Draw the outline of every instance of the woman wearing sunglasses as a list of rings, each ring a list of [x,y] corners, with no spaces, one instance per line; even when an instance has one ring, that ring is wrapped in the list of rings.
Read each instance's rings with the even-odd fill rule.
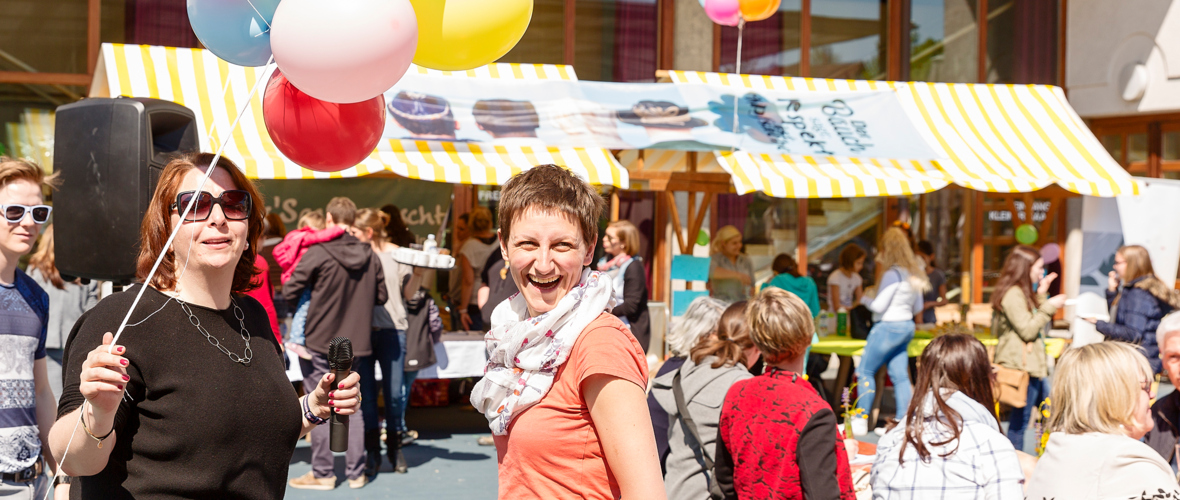
[[[299,399],[287,379],[280,351],[261,304],[243,294],[256,286],[254,261],[263,228],[259,192],[232,162],[222,157],[211,177],[199,192],[197,188],[214,155],[201,153],[174,159],[164,169],[142,225],[137,275],[144,280],[160,252],[167,253],[129,321],[120,342],[111,349],[112,335],[118,328],[142,284],[113,295],[82,316],[71,332],[63,361],[65,386],[49,445],[83,498],[106,499],[148,497],[264,499],[283,497],[290,460],[298,438],[328,417],[332,408],[342,415],[352,414],[359,403],[357,374],[350,374],[331,392],[332,374],[326,374],[312,394]],[[181,227],[170,249],[164,246],[175,226]]]

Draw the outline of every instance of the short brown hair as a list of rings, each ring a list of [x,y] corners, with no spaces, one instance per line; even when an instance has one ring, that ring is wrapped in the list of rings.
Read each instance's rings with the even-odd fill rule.
[[[718,358],[711,366],[716,369],[725,366],[732,366],[742,362],[745,356],[744,350],[753,346],[746,321],[747,301],[739,301],[729,306],[721,315],[716,328],[714,336],[705,336],[690,350],[690,356],[694,364],[700,364],[707,356],[714,356]]]
[[[342,224],[350,226],[354,224],[357,210],[355,203],[350,199],[346,197],[334,197],[328,203],[325,210],[327,214],[332,217],[334,224]]]
[[[26,160],[0,156],[0,186],[6,185],[17,180],[24,179],[38,185],[53,187],[57,184],[57,174],[46,176],[41,168],[33,162]]]
[[[498,209],[502,241],[508,241],[512,224],[528,210],[561,213],[579,226],[583,240],[589,246],[595,245],[598,238],[598,224],[606,205],[605,200],[587,183],[568,170],[552,164],[538,166],[514,176],[503,186]]]
[[[158,255],[165,250],[165,244],[171,232],[171,205],[175,200],[185,175],[189,170],[209,167],[215,155],[208,153],[188,153],[171,160],[164,168],[141,226],[141,242],[137,265],[137,280],[145,281]],[[263,230],[264,211],[261,202],[261,195],[255,185],[228,158],[220,157],[216,166],[225,170],[232,178],[236,189],[247,191],[252,200],[250,213],[247,219],[247,246],[234,269],[231,292],[243,294],[257,288],[260,284],[252,281],[258,271],[254,264]],[[149,285],[161,291],[174,290],[177,278],[173,249],[167,248],[168,257],[163,260]]]
[[[798,264],[794,257],[786,253],[780,253],[774,259],[771,266],[774,273],[779,274],[785,273],[798,278],[800,276]]]
[[[1144,276],[1155,277],[1154,270],[1148,250],[1142,246],[1138,245],[1130,245],[1121,247],[1117,250],[1117,254],[1124,258],[1126,265],[1125,274],[1121,277],[1124,282],[1127,283]]]
[[[839,267],[844,270],[853,271],[856,261],[866,256],[866,253],[858,244],[850,243],[843,249],[839,255]]]
[[[774,287],[770,287],[763,291],[752,301],[747,309],[746,318],[752,341],[761,351],[767,364],[775,364],[800,357],[809,345],[814,331],[814,325],[809,308],[796,294]]]
[[[626,255],[633,256],[639,254],[640,250],[640,235],[638,230],[634,224],[626,220],[619,220],[610,223],[607,228],[615,228]]]

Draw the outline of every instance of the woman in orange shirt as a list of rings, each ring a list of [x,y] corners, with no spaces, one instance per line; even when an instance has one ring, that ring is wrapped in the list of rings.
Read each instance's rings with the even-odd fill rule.
[[[492,314],[492,328],[486,338],[489,362],[484,378],[474,388],[470,402],[488,418],[497,449],[499,468],[499,499],[530,498],[643,499],[666,498],[645,398],[647,367],[642,349],[621,321],[610,313],[615,303],[610,277],[590,269],[604,202],[594,189],[569,171],[553,165],[541,165],[511,178],[503,187],[499,207],[501,250],[520,293],[500,304]]]

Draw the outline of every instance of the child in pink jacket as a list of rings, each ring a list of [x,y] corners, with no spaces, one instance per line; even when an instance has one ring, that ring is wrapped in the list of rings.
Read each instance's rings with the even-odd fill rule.
[[[298,228],[288,233],[281,243],[274,247],[273,254],[276,261],[282,269],[281,280],[285,283],[292,275],[299,261],[311,246],[338,238],[344,233],[344,229],[338,226],[324,229],[325,220],[323,215],[316,212],[309,212],[299,219]],[[308,312],[311,292],[308,288],[298,301],[293,319],[288,347],[302,359],[311,359],[310,353],[306,349],[304,331]]]

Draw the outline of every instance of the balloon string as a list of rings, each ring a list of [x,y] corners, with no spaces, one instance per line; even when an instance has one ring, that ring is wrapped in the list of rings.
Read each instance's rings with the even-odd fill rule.
[[[179,216],[181,223],[174,228],[144,281],[138,293],[121,323],[108,349],[108,353],[112,353],[131,316],[146,290],[179,232],[185,219],[196,203],[199,197],[194,195]],[[230,126],[230,133],[226,140],[219,146],[215,155],[196,189],[197,193],[202,191],[206,183],[216,169],[225,147],[233,140],[232,132],[245,114],[264,79],[274,60],[272,55],[261,72],[244,104]]]
[[[742,42],[745,20],[740,18],[738,26],[738,31],[735,74],[738,75],[740,80],[742,57],[741,59],[742,49]],[[732,133],[734,136],[734,143],[731,147],[731,153],[735,152],[738,139],[738,118],[739,100],[738,93],[735,89],[734,98],[734,111],[732,127]]]
[[[255,38],[267,33],[271,30],[271,25],[267,22],[265,18],[254,5],[251,0],[246,0],[247,2],[252,8],[262,21],[267,26],[266,30],[259,34],[254,36]]]

